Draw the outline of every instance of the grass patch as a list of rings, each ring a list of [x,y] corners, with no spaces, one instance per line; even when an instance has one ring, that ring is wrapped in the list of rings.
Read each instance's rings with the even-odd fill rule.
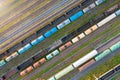
[[[80,79],[85,80],[94,80],[96,79],[92,76],[95,75],[97,77],[99,77],[106,72],[111,69],[115,66],[119,64],[120,60],[120,56],[119,58],[120,54],[119,52],[118,54],[117,54],[113,57],[101,65],[97,67],[93,70],[91,71],[86,75],[80,78]]]

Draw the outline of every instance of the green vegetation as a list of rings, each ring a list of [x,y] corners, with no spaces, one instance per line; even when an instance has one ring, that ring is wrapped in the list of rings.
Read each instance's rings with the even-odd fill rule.
[[[80,78],[80,79],[85,80],[95,80],[94,76],[99,77],[103,74],[111,69],[115,66],[119,64],[120,62],[120,57],[119,59],[120,53],[117,54],[113,57],[107,61],[104,61],[106,62],[101,65],[97,67],[93,70],[88,73],[88,74]],[[114,80],[114,79],[113,78],[113,80]]]

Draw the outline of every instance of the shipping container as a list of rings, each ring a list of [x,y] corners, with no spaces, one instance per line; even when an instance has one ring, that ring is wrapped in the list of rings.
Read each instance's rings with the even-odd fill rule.
[[[112,46],[110,47],[111,51],[114,51],[120,48],[120,41],[118,42]]]
[[[96,60],[92,59],[90,60],[78,68],[80,70],[78,71],[83,71],[84,70],[95,63],[95,61]]]
[[[60,52],[58,50],[54,50],[52,53],[53,56],[55,56],[59,54]]]
[[[87,35],[88,35],[93,32],[92,31],[90,28],[85,31],[83,32]]]
[[[24,70],[20,72],[20,76],[24,76],[28,73],[26,72],[28,71]]]
[[[83,13],[84,12],[80,11],[70,17],[70,20],[73,21],[74,21],[83,15]]]
[[[92,58],[98,54],[99,53],[95,50],[92,51],[83,57],[73,63],[73,66],[76,68],[80,66]]]
[[[115,12],[115,13],[117,16],[120,15],[120,9]]]
[[[85,35],[86,34],[82,33],[77,36],[81,39],[85,37]]]
[[[66,45],[61,45],[63,46],[59,47],[59,50],[62,51],[66,49],[65,46]]]
[[[97,22],[98,27],[101,27],[102,26],[116,17],[115,13],[112,14],[104,19],[98,23]]]
[[[70,41],[66,43],[65,44],[66,47],[70,47],[72,44],[72,42]]]
[[[93,25],[91,28],[93,32],[94,31],[98,29],[97,25]]]
[[[1,60],[0,63],[0,67],[6,64],[6,61],[5,60]]]
[[[28,66],[30,67],[26,68],[27,73],[31,72],[33,69],[33,67],[32,66]]]
[[[21,64],[17,66],[18,71],[19,70],[22,70],[33,64],[33,59],[31,58],[27,60]]]
[[[96,56],[95,59],[97,61],[101,60],[101,59],[111,53],[112,52],[108,49],[104,51]]]
[[[70,23],[70,20],[68,19],[64,21],[57,25],[57,28],[60,29],[61,29]]]
[[[52,54],[48,54],[46,57],[47,60],[49,60],[53,58]]]
[[[75,43],[79,41],[79,39],[77,36],[71,40],[73,41],[71,42]]]
[[[40,62],[38,61],[33,64],[34,68],[37,68],[40,64]]]
[[[68,73],[72,71],[74,68],[72,65],[69,65],[69,66],[65,68],[56,74],[55,73],[55,78],[58,79],[59,79],[63,76],[64,76]]]
[[[38,61],[42,64],[46,62],[46,60],[47,59],[43,58]]]
[[[105,0],[97,0],[95,1],[96,5],[98,5],[102,4]]]

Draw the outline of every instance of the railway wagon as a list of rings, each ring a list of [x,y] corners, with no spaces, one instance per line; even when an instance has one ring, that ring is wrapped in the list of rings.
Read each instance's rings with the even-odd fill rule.
[[[23,70],[27,67],[31,65],[32,65],[33,61],[33,59],[31,58],[27,60],[21,64],[17,66],[17,69],[21,71],[22,70]]]
[[[69,66],[65,68],[56,74],[55,73],[55,77],[57,80],[61,78],[61,77],[65,75],[74,69],[75,68],[71,65],[69,65]],[[48,80],[49,80],[49,79],[48,78]]]
[[[36,30],[37,37],[38,37],[44,34],[44,33],[52,28],[52,25],[51,24],[47,24],[47,25],[37,31]]]
[[[43,64],[47,61],[45,60],[47,59],[43,58],[39,60],[33,64],[33,67],[36,68],[42,64]]]
[[[45,55],[46,55],[48,51],[46,50],[47,49],[43,50],[39,52],[35,55],[31,58],[35,61],[33,62],[37,61]]]
[[[72,46],[72,42],[71,41],[67,41],[69,42],[65,43],[65,46],[68,47]]]
[[[78,68],[79,71],[82,71],[89,67],[95,63],[95,61],[96,60],[92,59],[90,60]]]
[[[97,22],[98,27],[101,27],[102,26],[116,17],[116,14],[114,13],[110,15],[98,23]]]
[[[108,49],[104,51],[103,52],[98,54],[98,55],[95,56],[95,60],[98,61],[102,59],[104,57],[111,53],[112,52]]]
[[[69,17],[73,15],[80,10],[80,6],[79,5],[75,7],[67,12],[66,13],[67,16]]]
[[[118,17],[120,15],[120,9],[116,11],[115,13]]]
[[[57,26],[58,29],[61,29],[67,25],[71,22],[69,19],[67,19],[63,21],[59,24]]]
[[[24,46],[29,43],[33,40],[36,39],[37,36],[35,32],[34,34],[33,34],[26,38],[22,41],[22,46]]]
[[[4,59],[8,62],[11,61],[11,60],[19,55],[17,52],[14,52],[14,53]]]
[[[53,34],[59,30],[55,27],[53,27],[53,28],[46,32],[44,35],[46,38],[51,36]]]
[[[84,15],[82,14],[84,14],[82,10],[80,10],[80,11],[76,13],[69,18],[72,22],[79,18],[80,17]]]
[[[97,0],[95,1],[96,5],[99,5],[105,1],[106,0]]]
[[[34,63],[33,66],[34,68],[38,68],[36,67],[40,66],[40,62],[38,61]]]
[[[104,13],[101,14],[92,19],[91,22],[96,23],[94,24],[98,23],[98,22],[106,17]]]
[[[29,43],[23,47],[22,48],[18,50],[18,52],[20,55],[27,51],[31,48],[32,48],[32,45]]]
[[[58,40],[56,41],[49,46],[47,48],[48,52],[49,52],[55,49],[61,45],[62,45],[62,41],[60,40]]]
[[[115,12],[115,11],[119,9],[119,5],[117,4],[115,5],[104,12],[106,16],[108,16]]]
[[[120,65],[116,67],[115,70],[116,71],[120,71]]]
[[[6,61],[5,60],[1,60],[0,63],[0,67],[6,64]]]
[[[17,44],[9,49],[8,50],[9,54],[14,52],[21,48],[23,46],[21,42]]]
[[[118,42],[112,46],[110,48],[113,53],[114,51],[120,48],[120,41]]]
[[[78,42],[79,41],[79,37],[77,36],[73,38],[72,41],[74,43]]]
[[[108,78],[110,76],[116,72],[113,70],[110,71],[104,75],[100,78],[98,79],[100,80],[104,80]]]
[[[78,34],[76,33],[78,32],[74,31],[73,32],[65,36],[60,40],[64,43],[65,43],[70,40]]]
[[[86,62],[91,59],[99,53],[95,50],[92,51],[83,57],[73,63],[73,66],[76,68],[80,66]]]
[[[31,42],[31,43],[34,47],[36,45],[45,39],[46,38],[42,35],[40,36]]]
[[[66,49],[65,45],[63,45],[59,47],[59,50],[62,51]]]
[[[52,58],[60,53],[58,50],[54,50],[54,51],[47,55],[46,58],[48,60],[52,59]]]
[[[2,80],[5,80],[12,76],[13,75],[17,72],[19,71],[17,70],[19,69],[15,68],[5,74],[2,78],[4,79]]]
[[[66,16],[64,14],[62,15],[50,23],[53,25],[56,26],[57,25],[66,19]]]
[[[79,39],[82,39],[86,36],[84,35],[86,34],[82,33],[78,35]]]
[[[96,7],[95,3],[93,3],[83,9],[83,12],[86,13],[88,12],[95,7]]]

